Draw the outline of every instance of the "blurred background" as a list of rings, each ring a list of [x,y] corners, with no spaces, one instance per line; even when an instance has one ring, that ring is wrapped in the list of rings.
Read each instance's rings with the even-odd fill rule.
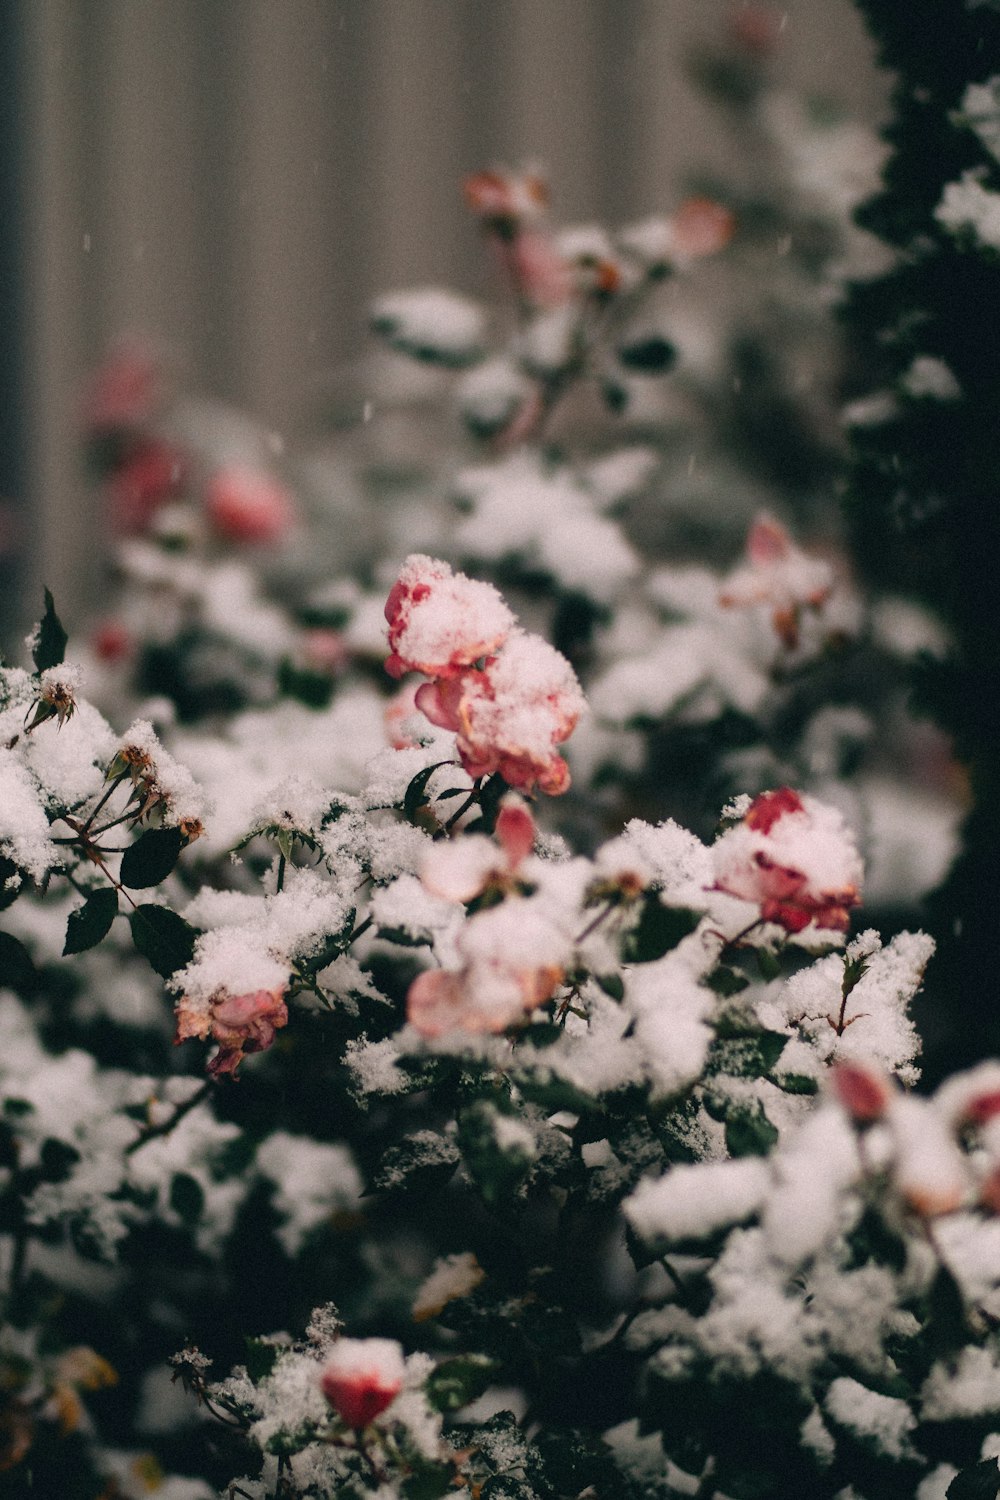
[[[669,209],[686,188],[727,169],[740,146],[691,76],[690,60],[746,7],[720,0],[281,0],[12,0],[0,9],[0,195],[0,281],[2,288],[0,439],[0,598],[7,631],[47,582],[72,624],[98,589],[103,543],[79,452],[80,393],[87,374],[122,333],[145,333],[168,350],[188,386],[247,408],[285,443],[307,428],[366,348],[365,307],[376,291],[435,282],[478,294],[490,288],[479,237],[462,201],[461,179],[481,167],[536,161],[548,174],[558,219],[616,223]],[[878,123],[888,91],[851,0],[792,0],[780,10],[780,72],[797,94],[834,96],[852,118]]]

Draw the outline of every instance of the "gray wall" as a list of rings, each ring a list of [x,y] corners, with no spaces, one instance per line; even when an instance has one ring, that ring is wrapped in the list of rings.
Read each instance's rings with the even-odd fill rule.
[[[142,329],[167,342],[196,386],[245,405],[290,437],[313,391],[363,347],[365,302],[378,289],[435,281],[481,287],[480,247],[458,191],[463,174],[491,164],[537,159],[549,170],[559,218],[618,220],[669,208],[691,166],[724,164],[729,148],[717,117],[682,77],[681,61],[694,38],[716,34],[733,7],[722,0],[23,0],[23,199],[27,262],[27,441],[33,537],[32,592],[43,575],[73,617],[98,576],[94,520],[79,468],[74,416],[81,378],[115,334]],[[864,118],[877,115],[886,94],[851,0],[788,0],[781,67],[793,84],[835,92]]]

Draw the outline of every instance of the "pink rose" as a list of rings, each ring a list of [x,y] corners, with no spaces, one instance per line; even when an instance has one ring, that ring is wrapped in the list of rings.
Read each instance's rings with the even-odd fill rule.
[[[394,678],[414,669],[429,676],[447,678],[460,672],[499,647],[513,627],[514,617],[493,585],[453,573],[448,564],[416,553],[407,558],[388,596],[385,609],[391,653],[385,667]]]
[[[724,607],[770,605],[773,628],[781,641],[790,651],[798,645],[800,621],[803,609],[819,610],[832,594],[834,582],[834,571],[826,561],[809,556],[795,545],[784,527],[765,512],[755,519],[747,539],[746,562],[731,574],[720,593],[719,602]]]
[[[216,533],[226,540],[249,543],[276,542],[286,535],[294,522],[294,506],[288,491],[271,474],[255,469],[235,465],[217,470],[207,485],[204,501],[207,516]]]
[[[320,1379],[321,1389],[328,1402],[350,1427],[360,1431],[390,1406],[403,1387],[405,1376],[405,1365],[401,1347],[395,1341],[377,1338],[361,1340],[342,1338],[334,1346]]]
[[[183,996],[177,1007],[177,1028],[175,1044],[194,1037],[203,1040],[210,1037],[218,1043],[218,1049],[208,1064],[208,1071],[214,1077],[235,1074],[244,1055],[264,1051],[272,1045],[276,1031],[287,1025],[288,1013],[283,990],[262,990],[233,996],[224,991],[212,997],[207,1008],[195,1004]]]
[[[107,483],[111,525],[117,534],[145,533],[159,507],[180,495],[186,480],[186,465],[180,451],[157,439],[140,440],[129,449],[121,463],[108,478]]]
[[[139,427],[149,422],[159,405],[162,397],[159,361],[149,346],[137,339],[122,342],[94,374],[84,400],[83,417],[88,429],[96,433]]]
[[[855,842],[837,810],[788,788],[762,794],[754,800],[741,822],[721,836],[712,852],[716,878],[714,888],[759,905],[761,918],[795,934],[813,922],[817,928],[847,931],[850,909],[858,903],[862,868]]]

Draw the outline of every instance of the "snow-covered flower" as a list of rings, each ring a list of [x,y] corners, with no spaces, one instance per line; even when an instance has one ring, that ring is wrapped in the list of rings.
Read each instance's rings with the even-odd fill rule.
[[[406,559],[384,607],[391,651],[385,669],[396,678],[413,669],[432,677],[450,678],[498,648],[515,624],[512,614],[493,585],[453,573],[448,563],[413,553]]]
[[[786,787],[757,796],[740,822],[721,836],[713,848],[715,888],[759,905],[762,921],[775,923],[793,934],[813,923],[819,928],[846,932],[850,908],[858,904],[863,868],[854,840],[838,810]]]
[[[571,298],[575,286],[572,267],[543,221],[548,204],[548,191],[544,179],[532,171],[514,172],[499,169],[476,174],[468,178],[464,185],[466,200],[483,225],[495,247],[502,265],[520,298],[533,309],[560,307]]]
[[[570,736],[586,704],[570,662],[542,638],[519,631],[510,635],[501,649],[480,668],[422,687],[417,696],[418,705],[433,723],[456,732],[458,753],[466,771],[475,779],[498,771],[510,786],[529,793],[535,786],[552,796],[566,791],[571,780],[568,767],[556,747]]]
[[[719,602],[724,607],[770,606],[774,631],[790,651],[798,645],[801,613],[804,609],[819,610],[830,596],[834,585],[833,569],[825,560],[810,557],[794,544],[785,528],[771,516],[762,513],[755,520],[748,535],[746,562],[729,575],[720,592]]]
[[[273,1044],[276,1031],[287,1024],[288,1013],[283,990],[271,989],[233,995],[223,992],[212,997],[207,1006],[192,1003],[187,997],[182,997],[177,1006],[177,1028],[175,1041],[179,1043],[191,1038],[204,1040],[211,1036],[219,1045],[208,1065],[208,1072],[215,1077],[235,1074],[244,1055],[264,1051]]]
[[[536,902],[515,896],[472,915],[460,931],[456,943],[462,964],[458,970],[428,970],[412,982],[407,998],[407,1019],[423,1036],[436,1037],[452,1031],[471,1033],[500,1033],[549,999],[562,979],[572,947],[565,933],[540,910]]]
[[[489,886],[499,889],[509,888],[514,882],[520,865],[532,850],[536,835],[536,826],[530,810],[520,797],[509,792],[502,800],[495,824],[496,842],[481,834],[470,834],[457,839],[433,843],[424,858],[419,872],[422,884],[432,894],[455,902],[467,902],[479,895]]]
[[[549,199],[547,184],[538,173],[531,171],[513,172],[500,168],[471,175],[464,182],[464,193],[469,206],[484,222],[493,223],[535,219],[547,210]]]
[[[334,1345],[320,1377],[321,1389],[328,1402],[350,1427],[359,1430],[365,1427],[389,1407],[403,1388],[406,1372],[402,1348],[396,1341],[382,1338],[357,1339],[341,1338]]]

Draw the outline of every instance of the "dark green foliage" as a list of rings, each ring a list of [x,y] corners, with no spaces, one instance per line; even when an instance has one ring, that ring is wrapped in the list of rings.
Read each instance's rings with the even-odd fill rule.
[[[176,1173],[172,1176],[169,1198],[170,1206],[187,1226],[193,1226],[198,1222],[204,1207],[204,1192],[198,1181],[188,1173]]]
[[[138,840],[126,850],[122,858],[120,876],[122,884],[132,889],[147,888],[157,885],[171,873],[185,843],[184,837],[178,828],[148,829]]]
[[[951,1482],[946,1492],[946,1500],[996,1500],[1000,1493],[1000,1466],[995,1458],[989,1458],[959,1472]]]
[[[146,958],[161,977],[167,978],[191,961],[198,932],[181,917],[168,908],[154,904],[143,904],[134,911],[130,919],[133,941],[137,950]]]
[[[425,1388],[430,1402],[438,1410],[445,1413],[453,1412],[480,1396],[494,1378],[497,1370],[495,1363],[483,1355],[467,1354],[440,1362],[429,1377]]]
[[[36,671],[40,673],[63,662],[68,636],[55,610],[52,593],[46,588],[44,592],[45,612],[38,626],[32,650],[32,655]]]
[[[0,855],[0,910],[4,910],[17,899],[23,888],[23,881],[19,880],[20,874],[17,865],[4,856]]]
[[[666,373],[673,365],[676,359],[676,350],[673,344],[661,334],[649,333],[633,340],[618,349],[618,357],[623,366],[633,374],[656,375]]]
[[[921,0],[904,7],[891,0],[858,0],[886,65],[897,72],[884,190],[860,212],[859,220],[903,253],[884,276],[852,288],[844,311],[865,376],[864,393],[890,390],[896,397],[896,410],[851,432],[854,456],[847,501],[859,561],[875,587],[914,594],[938,612],[954,635],[954,656],[945,664],[926,663],[915,672],[916,702],[955,736],[957,751],[969,769],[975,805],[964,827],[964,850],[932,907],[932,928],[940,946],[932,979],[955,1023],[926,1070],[933,1076],[1000,1046],[1000,1025],[982,1005],[994,971],[995,927],[992,892],[1000,830],[1000,698],[994,683],[1000,652],[1000,454],[993,429],[1000,396],[1000,346],[995,336],[995,315],[1000,305],[1000,255],[967,235],[953,236],[934,216],[948,184],[974,170],[994,192],[1000,185],[1000,168],[976,134],[957,117],[967,87],[996,74],[1000,55],[1000,14],[995,7],[954,0]],[[955,376],[960,392],[950,398],[912,397],[898,382],[918,355],[941,359]]]
[[[35,969],[30,955],[25,945],[8,933],[0,932],[0,986],[6,986],[19,991],[34,981]]]
[[[644,893],[638,922],[624,937],[622,945],[622,959],[624,963],[643,963],[657,960],[676,947],[698,924],[701,914],[687,908],[665,906],[655,891]]]
[[[68,917],[63,956],[84,952],[100,943],[110,930],[118,910],[118,896],[115,889],[109,887],[96,890],[90,893],[81,907],[74,910]]]
[[[291,661],[284,659],[280,665],[278,673],[278,686],[282,695],[293,699],[311,708],[322,709],[329,706],[333,693],[333,680],[329,674],[295,666]]]

